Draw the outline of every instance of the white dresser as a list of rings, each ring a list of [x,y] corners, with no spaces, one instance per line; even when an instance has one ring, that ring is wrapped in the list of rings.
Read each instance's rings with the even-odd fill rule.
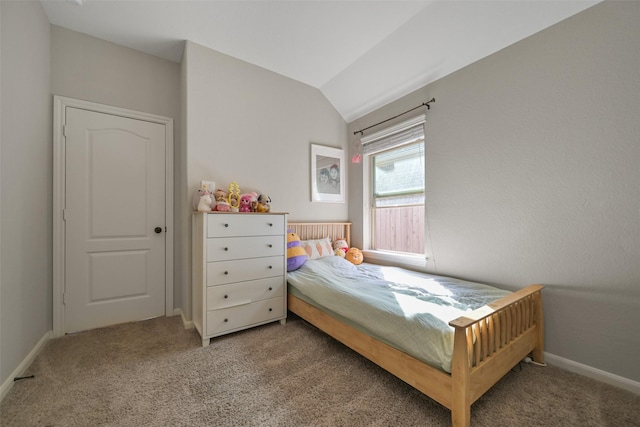
[[[284,324],[287,315],[286,302],[286,231],[287,213],[214,213],[195,213],[193,217],[193,270],[192,274],[193,322],[202,339],[203,346],[208,346],[210,338],[278,320]]]

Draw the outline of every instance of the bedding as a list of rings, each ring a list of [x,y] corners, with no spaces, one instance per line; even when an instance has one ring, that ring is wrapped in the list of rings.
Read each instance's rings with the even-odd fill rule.
[[[450,373],[454,342],[454,328],[449,326],[449,322],[511,293],[486,285],[447,277],[415,272],[401,268],[364,263],[356,266],[338,255],[307,260],[305,264],[297,270],[288,273],[289,292],[304,301],[328,312],[355,328],[432,366]]]

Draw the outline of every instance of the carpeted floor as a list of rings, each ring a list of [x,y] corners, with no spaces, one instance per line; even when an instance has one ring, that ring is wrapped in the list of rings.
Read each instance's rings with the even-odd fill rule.
[[[17,381],[0,405],[0,426],[11,426],[450,426],[450,412],[441,406],[298,318],[291,316],[286,325],[270,324],[215,339],[209,347],[202,348],[196,330],[184,330],[179,317],[155,319],[84,332],[51,340],[25,374],[36,378]],[[640,426],[640,396],[557,368],[523,365],[508,374],[472,407],[472,426]]]

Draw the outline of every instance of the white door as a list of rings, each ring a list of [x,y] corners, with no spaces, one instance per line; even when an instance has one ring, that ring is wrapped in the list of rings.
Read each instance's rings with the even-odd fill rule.
[[[64,210],[65,230],[64,327],[66,333],[165,315],[165,125],[70,107],[66,107],[65,140],[65,183],[66,205]]]

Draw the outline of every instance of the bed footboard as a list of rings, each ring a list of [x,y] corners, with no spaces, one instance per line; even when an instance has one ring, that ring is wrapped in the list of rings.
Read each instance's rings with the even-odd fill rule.
[[[452,420],[454,426],[468,426],[470,422],[470,406],[499,380],[524,357],[531,353],[535,361],[542,363],[544,355],[544,324],[541,295],[542,285],[531,285],[471,313],[467,316],[456,319],[448,324],[455,328],[454,349],[452,364]]]

